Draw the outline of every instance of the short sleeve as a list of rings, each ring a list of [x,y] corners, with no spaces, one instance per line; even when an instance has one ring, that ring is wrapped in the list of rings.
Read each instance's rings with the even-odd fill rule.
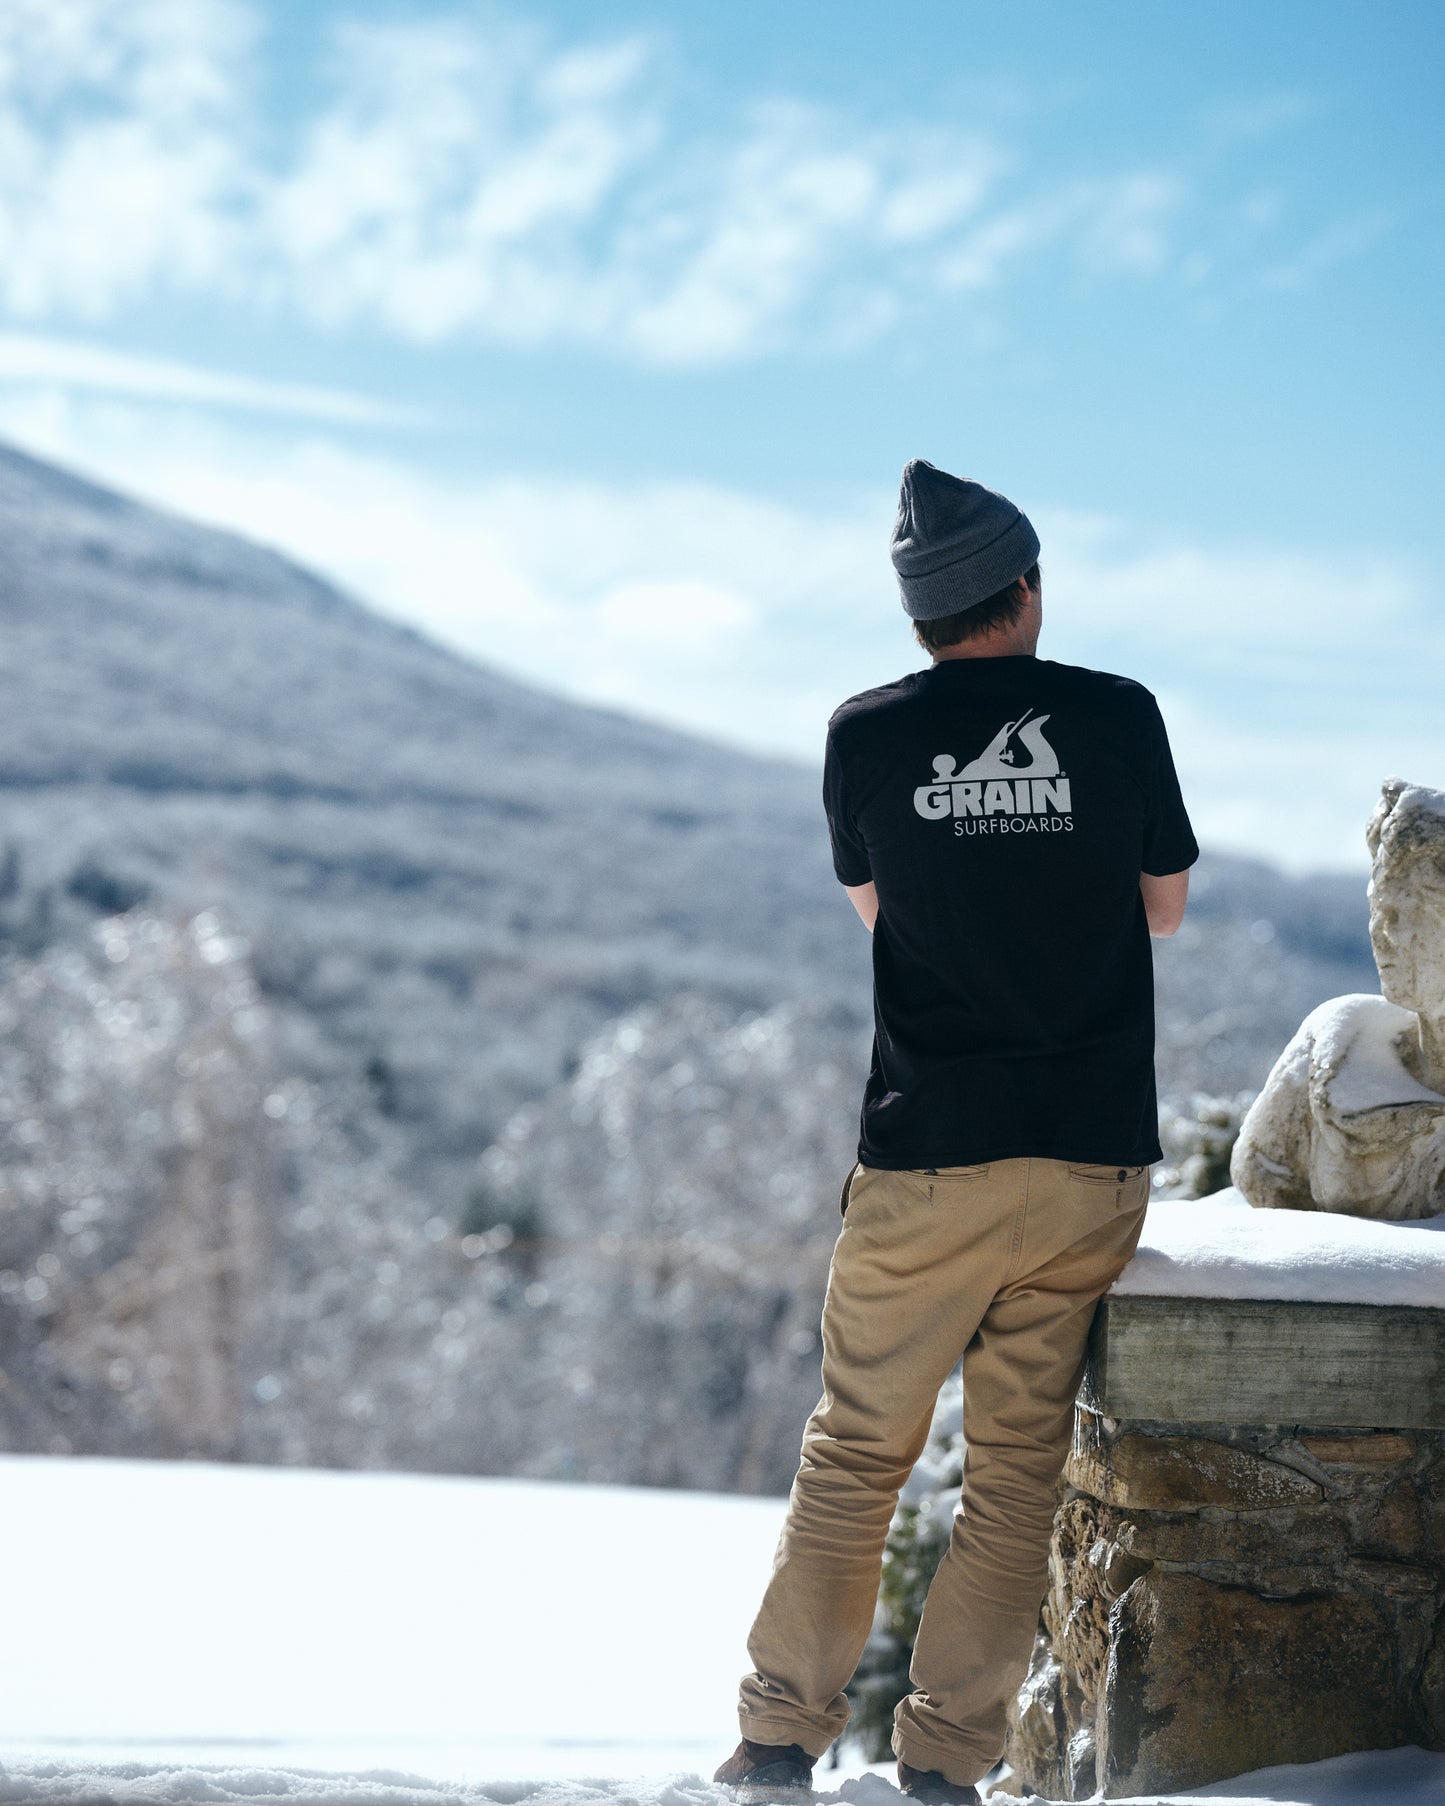
[[[872,876],[871,865],[865,844],[859,832],[850,808],[842,759],[830,728],[825,751],[823,798],[830,836],[835,874],[843,885],[853,888],[868,883]]]
[[[1155,698],[1150,697],[1148,711],[1152,745],[1150,751],[1150,788],[1143,838],[1142,871],[1151,876],[1167,876],[1191,866],[1199,857],[1199,850],[1181,793],[1166,729]]]

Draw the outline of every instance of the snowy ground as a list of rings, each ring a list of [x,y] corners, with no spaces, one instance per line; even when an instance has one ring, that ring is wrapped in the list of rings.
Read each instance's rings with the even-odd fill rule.
[[[783,1502],[526,1482],[14,1456],[0,1458],[8,1568],[0,1660],[0,1803],[285,1802],[289,1806],[402,1806],[408,1802],[535,1802],[535,1806],[720,1806],[726,1796],[705,1778],[737,1740],[732,1705],[747,1627],[770,1565]],[[1412,1806],[1445,1800],[1445,1757],[1408,1749],[1247,1777],[1174,1800]],[[857,1806],[898,1806],[887,1769],[819,1769],[819,1794]]]
[[[692,1772],[622,1781],[608,1779],[538,1780],[482,1785],[428,1780],[394,1770],[320,1774],[254,1766],[152,1768],[139,1762],[94,1769],[30,1763],[11,1767],[0,1761],[0,1801],[45,1801],[54,1806],[118,1806],[123,1802],[282,1802],[292,1806],[505,1806],[525,1800],[531,1806],[732,1806],[731,1795]],[[1439,1806],[1445,1784],[1441,1758],[1420,1750],[1403,1749],[1342,1758],[1328,1763],[1273,1768],[1193,1792],[1168,1796],[1168,1806],[1388,1806]],[[868,1773],[833,1786],[823,1781],[816,1799],[853,1806],[898,1806],[903,1797],[880,1774]],[[1165,1806],[1158,1796],[1120,1802],[1117,1806]],[[1034,1795],[1022,1806],[1047,1806]]]
[[[30,1551],[32,1563],[6,1577],[8,1635],[0,1639],[0,1751],[84,1740],[86,1753],[107,1758],[139,1753],[323,1767],[363,1763],[459,1778],[501,1779],[713,1767],[737,1740],[733,1707],[748,1623],[769,1569],[783,1502],[621,1488],[175,1463],[0,1457],[7,1546]]]

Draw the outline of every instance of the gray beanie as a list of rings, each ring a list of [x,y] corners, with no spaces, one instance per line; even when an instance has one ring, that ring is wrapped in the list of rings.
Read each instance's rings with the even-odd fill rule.
[[[903,470],[898,513],[890,550],[905,611],[915,620],[929,620],[966,610],[1007,587],[1031,568],[1039,556],[1040,542],[1029,520],[1010,500],[976,482],[951,476],[922,459],[911,459]]]

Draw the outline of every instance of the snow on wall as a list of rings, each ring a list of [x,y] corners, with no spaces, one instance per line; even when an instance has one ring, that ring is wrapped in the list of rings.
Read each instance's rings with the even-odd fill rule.
[[[1403,1222],[1372,1220],[1333,1213],[1253,1208],[1233,1186],[1200,1200],[1152,1200],[1136,1255],[1111,1291],[1118,1294],[1445,1307],[1445,1215]]]

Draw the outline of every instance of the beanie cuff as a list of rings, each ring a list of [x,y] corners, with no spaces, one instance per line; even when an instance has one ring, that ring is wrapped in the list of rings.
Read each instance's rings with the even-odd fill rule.
[[[1002,533],[982,549],[965,549],[954,559],[927,572],[909,575],[897,572],[901,600],[906,613],[914,620],[932,620],[969,609],[993,596],[1027,572],[1037,560],[1041,549],[1037,534],[1022,511]]]

